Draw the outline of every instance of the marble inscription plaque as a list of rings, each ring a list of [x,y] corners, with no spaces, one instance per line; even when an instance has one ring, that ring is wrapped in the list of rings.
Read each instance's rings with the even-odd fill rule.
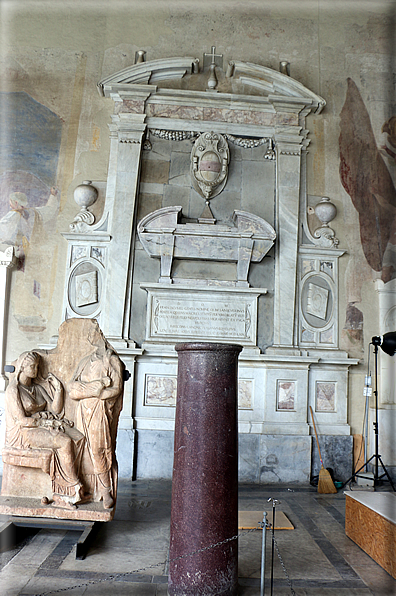
[[[195,300],[191,300],[184,302],[176,302],[171,299],[156,299],[154,303],[154,334],[162,335],[189,336],[201,336],[203,328],[207,338],[227,337],[244,339],[248,336],[251,320],[250,305],[227,301],[220,302],[216,300],[203,302]]]
[[[256,346],[258,297],[267,292],[265,288],[226,288],[222,286],[197,286],[167,285],[160,283],[154,284],[140,284],[148,293],[146,336],[147,342],[162,343],[181,343],[185,341],[208,341],[240,344],[247,347]]]

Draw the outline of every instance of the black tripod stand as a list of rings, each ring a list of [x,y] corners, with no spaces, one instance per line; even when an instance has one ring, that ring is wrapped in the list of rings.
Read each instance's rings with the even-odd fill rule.
[[[343,484],[345,485],[357,477],[372,480],[372,478],[359,473],[365,467],[367,471],[367,465],[374,460],[374,491],[380,483],[381,479],[386,476],[391,485],[393,491],[396,491],[394,484],[378,452],[379,448],[378,414],[378,366],[378,347],[382,345],[383,337],[376,336],[372,338],[371,344],[374,346],[375,364],[375,388],[374,392],[375,400],[375,420],[373,424],[375,436],[375,453]],[[383,473],[379,476],[379,463],[382,467]]]

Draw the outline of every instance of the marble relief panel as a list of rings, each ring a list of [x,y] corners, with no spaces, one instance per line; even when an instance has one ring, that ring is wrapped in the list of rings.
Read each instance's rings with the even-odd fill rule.
[[[92,271],[82,274],[76,276],[75,280],[76,282],[76,305],[79,307],[85,306],[91,304],[97,303],[98,299],[98,292],[97,271]]]
[[[91,250],[91,257],[96,259],[100,261],[104,265],[105,249],[101,247],[92,247]]]
[[[315,334],[309,330],[302,328],[301,337],[302,341],[305,342],[311,342],[315,341]]]
[[[327,311],[329,291],[325,288],[324,288],[312,283],[309,283],[308,288],[307,299],[306,312],[315,316],[325,321]]]
[[[176,406],[177,384],[177,378],[174,376],[166,376],[146,375],[145,382],[145,405],[160,406]]]
[[[172,375],[153,375],[147,374],[145,377],[145,393],[144,404],[147,406],[176,406],[177,392],[177,377]],[[238,408],[246,410],[253,409],[253,380],[243,379],[238,380]]]
[[[334,325],[327,330],[323,332],[320,333],[320,343],[324,344],[324,343],[328,344],[327,343],[331,344],[335,342],[334,333]]]
[[[308,273],[315,270],[315,261],[312,259],[304,259],[302,262],[302,271],[301,278],[302,278]]]
[[[330,261],[321,261],[320,264],[320,270],[328,275],[333,279],[334,279],[334,266],[332,262]]]

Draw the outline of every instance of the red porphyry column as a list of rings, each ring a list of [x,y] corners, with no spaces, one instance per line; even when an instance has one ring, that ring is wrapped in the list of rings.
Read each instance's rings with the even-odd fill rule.
[[[200,594],[222,596],[236,596],[238,584],[238,543],[236,539],[189,556],[183,556],[238,535],[238,439],[237,416],[237,378],[238,356],[243,347],[237,345],[198,343],[176,344],[178,355],[178,377],[175,434],[170,542],[170,561],[168,587],[168,596],[196,596]]]

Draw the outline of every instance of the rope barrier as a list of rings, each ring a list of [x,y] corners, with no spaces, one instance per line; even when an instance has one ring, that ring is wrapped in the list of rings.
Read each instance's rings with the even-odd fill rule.
[[[109,581],[117,581],[118,579],[152,569],[159,566],[168,564],[206,551],[220,546],[232,541],[236,540],[242,536],[243,536],[261,529],[259,528],[253,528],[240,533],[231,537],[210,545],[172,559],[167,559],[161,562],[137,569],[132,571],[110,575],[105,578],[89,580],[80,584],[36,594],[31,596],[49,596],[52,594],[56,594],[70,590],[97,584]]]
[[[265,529],[272,530],[272,547],[271,570],[271,596],[273,587],[273,569],[274,549],[275,549],[283,571],[288,583],[292,596],[296,596],[292,583],[283,560],[277,543],[274,536],[275,516],[275,506],[280,503],[275,499],[267,499],[273,502],[273,525],[266,520],[266,514],[264,514],[263,522],[260,522],[261,527],[247,530],[231,537],[210,545],[172,559],[168,558],[164,561],[127,572],[110,575],[104,578],[89,580],[82,583],[67,587],[36,594],[32,596],[48,596],[75,589],[106,582],[113,581],[149,570],[173,562],[213,549],[238,539],[243,536],[259,530],[263,532],[261,571],[261,596],[264,596],[265,556]]]

